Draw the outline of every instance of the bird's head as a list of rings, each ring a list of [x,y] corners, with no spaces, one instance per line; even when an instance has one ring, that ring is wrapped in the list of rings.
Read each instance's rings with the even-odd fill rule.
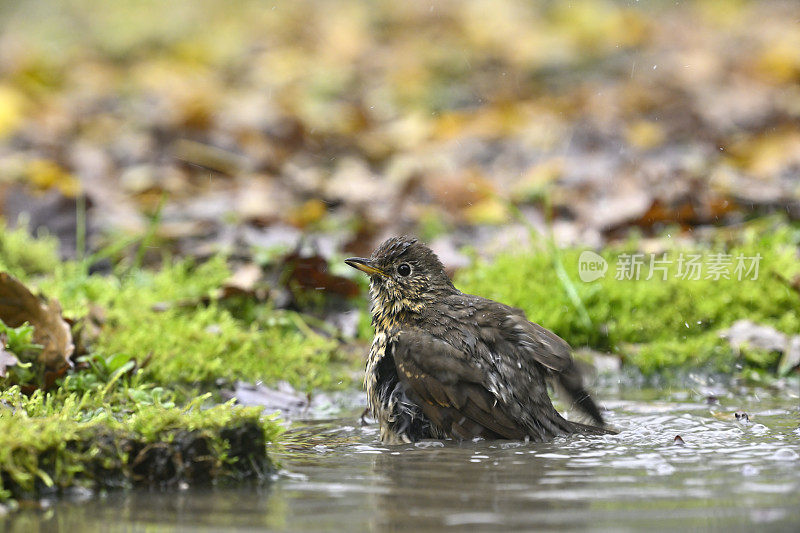
[[[434,252],[414,238],[405,236],[390,238],[382,243],[369,258],[349,258],[345,262],[349,265],[370,275],[370,292],[373,306],[372,310],[373,318],[379,323],[383,317],[392,318],[403,312],[420,312],[427,305],[446,295],[456,291],[442,264]]]

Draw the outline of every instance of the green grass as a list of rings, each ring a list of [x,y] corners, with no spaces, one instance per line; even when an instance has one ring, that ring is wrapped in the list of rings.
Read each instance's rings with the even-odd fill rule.
[[[588,283],[581,282],[577,273],[581,249],[553,250],[547,247],[536,253],[507,253],[488,262],[480,261],[458,275],[456,282],[460,289],[522,308],[532,320],[554,331],[575,346],[587,346],[620,354],[626,364],[635,366],[647,374],[677,369],[706,367],[711,370],[732,373],[736,364],[761,368],[774,366],[777,362],[777,353],[767,357],[753,355],[740,360],[718,334],[740,318],[769,325],[789,334],[800,332],[800,296],[776,275],[790,279],[800,271],[798,256],[800,229],[779,222],[776,229],[750,229],[729,243],[720,242],[701,249],[689,250],[673,247],[667,250],[667,259],[677,260],[678,254],[726,252],[735,257],[739,252],[748,257],[761,253],[759,280],[720,279],[685,280],[676,277],[677,265],[673,264],[666,281],[657,276],[650,280],[616,280],[615,266],[619,253],[636,253],[638,244],[634,242],[599,252],[609,263],[609,269],[604,278]],[[554,265],[557,259],[563,264],[569,281],[561,280]],[[585,320],[570,293],[573,289],[589,318]]]

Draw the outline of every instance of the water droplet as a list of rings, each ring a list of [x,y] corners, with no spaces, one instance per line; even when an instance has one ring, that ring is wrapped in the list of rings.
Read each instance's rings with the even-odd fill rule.
[[[744,466],[743,464],[741,471],[742,475],[747,476],[753,476],[758,474],[759,473],[759,469],[749,464],[745,464]]]
[[[787,461],[797,460],[800,456],[797,452],[789,448],[780,448],[770,458],[774,460]]]

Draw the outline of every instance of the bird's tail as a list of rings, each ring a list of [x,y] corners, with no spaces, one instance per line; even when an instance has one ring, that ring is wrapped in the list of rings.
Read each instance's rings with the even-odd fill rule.
[[[605,426],[602,427],[579,423],[578,422],[568,421],[571,426],[572,432],[575,433],[590,435],[611,435],[618,434],[618,431]]]
[[[569,367],[560,372],[554,372],[552,376],[559,387],[564,390],[577,408],[590,417],[596,423],[600,426],[604,426],[604,421],[599,408],[584,387],[583,382],[583,377],[577,365],[573,360]]]

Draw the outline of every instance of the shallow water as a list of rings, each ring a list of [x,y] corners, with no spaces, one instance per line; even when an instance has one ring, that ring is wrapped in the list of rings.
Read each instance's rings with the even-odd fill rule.
[[[291,441],[282,458],[286,471],[268,486],[243,489],[217,489],[162,492],[130,491],[49,503],[46,510],[27,509],[0,519],[0,529],[11,531],[61,530],[88,531],[116,527],[128,531],[156,531],[177,529],[226,530],[276,529],[297,531],[476,530],[553,530],[576,529],[619,531],[648,528],[667,529],[702,527],[771,530],[795,529],[800,523],[800,413],[796,392],[772,396],[754,393],[724,397],[712,404],[698,393],[677,393],[664,400],[653,400],[638,392],[613,400],[605,399],[609,421],[621,431],[617,436],[560,438],[548,444],[509,442],[431,442],[389,447],[376,442],[376,427],[361,427],[356,416],[304,425],[290,431]],[[748,412],[751,422],[743,424],[733,416],[738,409]],[[686,445],[674,444],[675,435],[680,435]]]

